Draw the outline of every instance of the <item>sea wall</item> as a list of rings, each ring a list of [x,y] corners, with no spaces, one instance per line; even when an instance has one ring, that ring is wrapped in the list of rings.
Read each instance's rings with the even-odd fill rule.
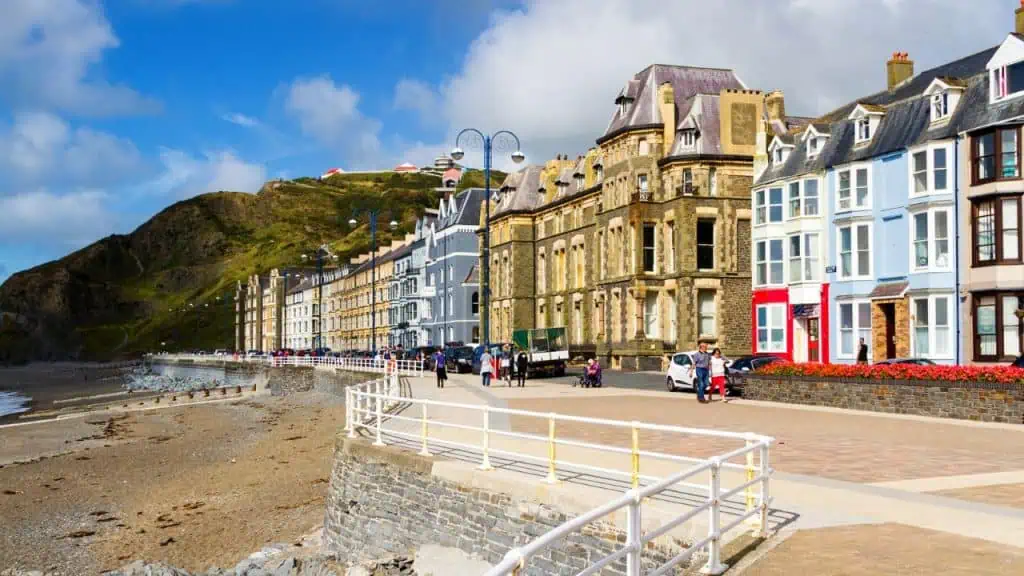
[[[348,439],[343,434],[338,437],[328,495],[324,526],[324,544],[327,550],[351,561],[412,553],[426,543],[457,548],[493,565],[499,562],[510,549],[521,546],[593,506],[573,506],[568,498],[557,498],[558,489],[546,488],[540,479],[519,477],[511,481],[499,481],[500,472],[489,472],[492,481],[474,482],[471,475],[461,477],[452,470],[469,464],[426,457],[391,447],[377,447],[362,439]],[[621,547],[625,539],[622,520],[590,523],[582,533],[574,533],[534,558],[521,575],[576,574],[598,559]],[[644,550],[644,572],[678,554],[682,540],[668,538]],[[625,574],[624,560],[610,564],[601,574]],[[603,491],[600,504],[615,496]],[[567,493],[579,492],[581,486],[565,487]],[[447,473],[439,472],[438,467],[447,467]]]
[[[255,387],[259,390],[269,389],[272,395],[281,396],[313,390],[331,394],[344,395],[346,387],[380,377],[380,374],[345,371],[336,368],[322,367],[304,367],[284,366],[274,367],[261,364],[228,361],[218,364],[201,364],[186,360],[157,358],[151,361],[149,366],[156,373],[171,377],[183,377],[198,378],[209,381],[217,386],[230,386]]]
[[[1003,384],[980,382],[851,379],[750,374],[743,379],[743,396],[748,399],[823,406],[879,412],[953,418],[979,421],[1024,424],[1024,386],[1017,384]]]

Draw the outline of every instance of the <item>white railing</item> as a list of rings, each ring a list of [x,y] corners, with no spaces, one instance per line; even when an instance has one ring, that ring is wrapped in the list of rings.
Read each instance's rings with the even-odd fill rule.
[[[330,356],[242,356],[224,356],[181,354],[154,355],[154,359],[185,360],[201,364],[209,364],[220,365],[233,362],[258,363],[276,367],[285,366],[330,367],[350,371],[388,374],[395,372],[403,376],[422,377],[424,370],[424,362],[417,360],[391,360],[367,358],[338,358]]]
[[[703,549],[707,549],[707,560],[703,573],[720,574],[727,568],[721,561],[722,537],[747,522],[756,534],[767,535],[772,471],[769,452],[773,439],[761,435],[565,415],[409,398],[401,395],[397,377],[386,377],[346,388],[346,429],[349,437],[355,437],[360,429],[374,436],[376,445],[384,445],[385,435],[414,440],[420,447],[420,455],[431,456],[431,444],[477,451],[481,454],[480,470],[492,470],[490,455],[497,455],[520,460],[546,463],[548,471],[546,482],[558,483],[558,470],[583,471],[629,479],[632,487],[619,498],[572,519],[524,546],[512,550],[486,576],[515,575],[528,564],[529,560],[561,539],[593,522],[625,508],[627,512],[625,545],[586,568],[579,575],[594,574],[613,562],[626,558],[627,576],[639,576],[642,552],[647,544],[703,514],[707,515],[708,536],[694,543],[648,574],[656,576],[665,574]],[[677,434],[681,437],[713,438],[743,442],[739,448],[708,458],[695,458],[640,449],[640,431]],[[645,499],[680,487],[698,490],[708,495],[702,502],[651,530],[642,530],[641,509]],[[556,433],[559,423],[572,423],[614,428],[630,432],[630,448],[559,437]],[[559,458],[560,446],[629,456],[629,471]],[[548,434],[544,436],[494,429],[490,423],[492,413],[547,421]],[[491,446],[491,436],[545,444],[548,456],[542,457],[519,450],[499,450]],[[442,421],[428,416],[428,409],[470,411],[481,425]],[[666,477],[640,473],[643,463],[651,460],[682,464],[685,469]],[[742,493],[744,497],[744,512],[722,525],[721,504]],[[722,471],[741,473],[743,481],[730,488],[722,487]],[[437,433],[440,428],[467,432],[457,440],[440,438]],[[415,433],[384,426],[386,422],[419,424]],[[707,473],[705,483],[695,483],[694,478]],[[418,416],[403,415],[418,406]],[[465,437],[479,437],[479,443],[466,442]],[[396,406],[404,406],[404,410],[391,412]],[[731,462],[742,457],[743,463]]]

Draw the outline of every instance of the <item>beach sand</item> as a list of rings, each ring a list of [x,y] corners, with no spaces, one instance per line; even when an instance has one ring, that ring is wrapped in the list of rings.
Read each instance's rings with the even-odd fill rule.
[[[343,425],[344,407],[338,397],[306,392],[285,398],[260,397],[193,406],[80,417],[61,421],[0,428],[0,566],[60,571],[66,574],[98,574],[137,559],[166,562],[189,570],[206,570],[212,566],[229,567],[266,544],[295,541],[321,524],[335,436]]]

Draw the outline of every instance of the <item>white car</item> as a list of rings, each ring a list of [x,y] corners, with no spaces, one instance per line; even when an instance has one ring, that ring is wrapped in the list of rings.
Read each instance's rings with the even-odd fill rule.
[[[697,351],[693,351],[676,353],[672,357],[666,377],[666,388],[670,391],[675,391],[681,389],[685,389],[695,391],[694,385],[695,375],[693,371],[693,356]],[[727,369],[732,362],[726,358]]]

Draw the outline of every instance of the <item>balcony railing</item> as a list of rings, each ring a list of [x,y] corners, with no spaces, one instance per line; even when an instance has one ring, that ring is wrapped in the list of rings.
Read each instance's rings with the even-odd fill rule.
[[[632,202],[649,202],[653,201],[653,196],[652,192],[648,189],[644,188],[637,188],[634,192],[632,196]]]

